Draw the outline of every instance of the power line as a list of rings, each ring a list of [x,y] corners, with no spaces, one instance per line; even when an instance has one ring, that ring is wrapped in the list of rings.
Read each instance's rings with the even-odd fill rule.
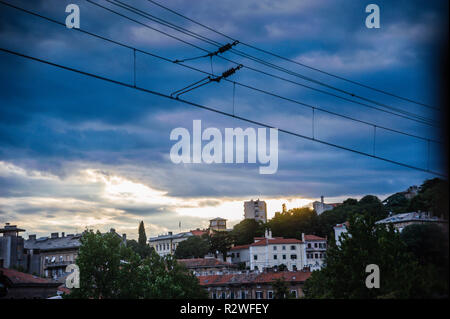
[[[237,49],[231,49],[230,51],[240,56],[257,62],[264,65],[313,83],[329,88],[342,93],[382,107],[404,114],[402,115],[384,110],[373,106],[337,95],[327,91],[322,90],[287,79],[246,65],[246,68],[255,72],[294,84],[325,94],[345,100],[363,106],[398,116],[431,126],[435,126],[431,119],[387,105],[341,89],[316,80],[275,65],[271,63],[251,56],[242,52],[236,53]],[[157,23],[173,29],[184,34],[216,46],[220,46],[223,44],[220,43],[197,34],[191,31],[164,20],[156,17],[146,12],[129,5],[116,0],[104,0],[107,2],[124,9]],[[109,8],[103,6],[90,0],[85,0],[104,9],[117,14],[123,17],[127,17]],[[219,55],[217,56],[224,60],[238,65],[239,63]],[[151,27],[152,30],[159,31],[155,28]],[[130,18],[130,20],[136,22],[136,20]],[[145,24],[138,22],[140,24],[145,26]],[[172,38],[177,39],[173,35]],[[208,51],[204,49],[202,51]]]
[[[262,49],[250,44],[240,41],[241,44],[248,47],[258,51],[278,58],[301,66],[321,73],[368,89],[403,100],[412,103],[436,110],[439,110],[439,108],[408,98],[400,96],[396,94],[380,89],[370,86],[360,82],[356,81],[324,71],[318,68],[312,67],[303,63],[287,58],[275,53]],[[180,13],[152,0],[146,0],[151,3],[172,13],[196,24],[228,39],[233,41],[237,40],[223,33],[205,25]]]
[[[262,93],[309,108],[312,110],[318,110],[328,114],[361,123],[366,125],[373,126],[395,133],[430,142],[441,144],[444,142],[412,134],[405,132],[382,126],[371,123],[338,113],[334,112],[315,106],[296,100],[291,99],[274,93],[245,84],[236,81],[232,81],[225,78],[225,81],[233,83],[233,89],[236,85]],[[150,52],[145,50],[142,50],[97,34],[80,28],[73,29],[74,30],[126,48],[133,50],[134,60],[134,84],[136,81],[136,67],[135,60],[136,58],[135,53],[137,52],[148,55],[166,62],[172,63],[173,60]],[[59,25],[65,28],[65,24],[37,13],[24,9],[0,0],[0,4],[6,5],[20,11]],[[181,63],[176,64],[180,66],[210,76],[215,76],[212,72],[210,73],[188,65]],[[206,77],[194,84],[200,83],[202,81],[208,79]],[[178,90],[171,94],[173,94],[182,90]]]
[[[419,167],[392,160],[350,148],[317,139],[287,130],[278,128],[261,122],[256,121],[212,108],[207,106],[186,100],[174,98],[169,95],[160,92],[147,89],[124,82],[116,80],[70,67],[55,63],[50,61],[27,55],[18,52],[3,48],[0,48],[0,51],[52,66],[76,73],[126,87],[136,90],[183,103],[199,108],[237,119],[256,125],[268,128],[272,128],[284,133],[326,145],[373,158],[401,166],[408,168],[433,174],[438,176],[447,177],[444,174]]]

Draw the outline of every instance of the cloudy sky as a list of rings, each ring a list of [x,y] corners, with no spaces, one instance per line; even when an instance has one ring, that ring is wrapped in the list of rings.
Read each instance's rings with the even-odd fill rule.
[[[281,133],[279,137],[279,161],[277,174],[259,175],[259,164],[173,164],[169,155],[173,142],[169,137],[173,128],[182,127],[192,132],[193,119],[201,119],[203,128],[214,127],[219,129],[257,127],[242,121],[135,90],[0,52],[0,223],[10,222],[27,229],[26,234],[48,235],[52,231],[79,232],[88,227],[104,231],[112,227],[134,239],[139,221],[145,221],[148,237],[171,231],[186,230],[207,226],[209,217],[228,218],[230,227],[243,218],[243,200],[260,198],[267,201],[269,218],[286,203],[288,208],[304,206],[322,195],[330,202],[372,194],[383,197],[435,176]],[[439,76],[441,40],[448,29],[448,1],[376,1],[381,10],[381,29],[365,28],[365,1],[283,0],[195,1],[169,0],[163,4],[231,37],[319,69],[434,106],[439,107]],[[0,47],[123,82],[133,83],[133,51],[0,4]],[[433,127],[347,101],[252,71],[253,68],[341,96],[345,95],[228,52],[222,56],[247,65],[229,79],[333,112],[427,138],[440,139]],[[4,1],[61,22],[66,20],[65,8],[70,2],[80,5],[82,29],[173,60],[200,56],[204,52],[83,0]],[[234,114],[310,137],[312,133],[312,109],[237,85],[234,97]],[[169,94],[204,77],[201,73],[137,52],[136,57],[136,84],[140,87]],[[379,129],[376,138],[376,154],[403,163],[439,171],[442,163],[438,144],[430,143],[430,157],[424,141]],[[315,138],[367,153],[373,152],[373,127],[317,111],[315,115]],[[301,74],[407,112],[438,120],[439,111],[387,96],[238,45],[239,50]],[[233,111],[233,86],[229,81],[209,84],[182,97],[227,113]],[[145,1],[120,0],[126,3],[223,44],[229,40]],[[103,0],[92,1],[207,50],[214,51],[216,47],[145,19]],[[211,71],[210,58],[202,58],[185,63],[207,72]],[[215,57],[212,61],[214,73],[220,73],[235,65]]]

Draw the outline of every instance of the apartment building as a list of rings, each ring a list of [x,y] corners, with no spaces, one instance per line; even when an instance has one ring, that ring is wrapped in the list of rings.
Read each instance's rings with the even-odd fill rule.
[[[288,270],[295,271],[303,269],[305,262],[305,253],[304,244],[300,240],[291,238],[275,237],[273,238],[270,230],[266,230],[265,237],[258,237],[254,238],[254,243],[247,245],[237,246],[230,248],[232,262],[237,264],[242,263],[249,269],[253,271],[262,271],[269,268],[277,268],[282,264],[286,266]]]
[[[64,271],[68,265],[75,263],[81,244],[81,240],[82,234],[69,234],[54,232],[48,237],[44,237],[36,238],[36,235],[29,235],[29,239],[25,241],[25,248],[28,258],[28,272],[32,274],[37,274],[41,276],[63,282],[68,274]],[[110,228],[110,232],[121,238],[125,246],[126,244],[126,234],[120,235],[116,232],[114,228]]]
[[[2,234],[2,237],[0,237],[0,268],[13,268],[13,267],[26,269],[26,259],[26,255],[24,252],[24,240],[19,234],[26,230],[18,228],[16,225],[10,225],[10,223],[6,223],[4,227],[0,229],[0,234]]]
[[[257,221],[261,221],[265,223],[267,222],[267,206],[265,201],[260,201],[259,199],[255,201],[251,200],[252,201],[248,201],[244,202],[244,215],[245,219],[253,219]]]
[[[219,275],[233,273],[237,272],[237,266],[231,263],[222,261],[222,260],[212,257],[206,257],[204,258],[180,259],[176,260],[180,263],[186,266],[186,268],[192,271],[196,276],[215,275]]]
[[[288,284],[288,290],[291,296],[295,298],[299,298],[303,296],[303,286],[305,282],[310,276],[312,272],[306,271],[297,271],[295,272],[274,272],[234,274],[219,275],[199,276],[198,278],[201,286],[207,290],[209,298],[214,299],[274,299],[276,291],[273,286],[274,281],[278,279],[283,280]]]
[[[328,239],[313,235],[308,235],[302,234],[302,241],[304,244],[305,253],[306,257],[305,258],[305,262],[304,266],[310,269],[311,271],[316,270],[320,270],[324,264],[324,262],[327,246],[327,240]]]

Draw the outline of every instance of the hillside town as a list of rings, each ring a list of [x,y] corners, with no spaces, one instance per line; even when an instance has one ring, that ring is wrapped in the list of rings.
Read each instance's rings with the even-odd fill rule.
[[[171,232],[146,239],[145,230],[142,225],[144,235],[145,247],[162,258],[175,256],[176,260],[198,279],[200,286],[204,288],[208,298],[217,299],[274,299],[277,292],[275,283],[286,283],[286,291],[292,299],[304,297],[303,286],[312,273],[326,267],[326,257],[330,241],[338,247],[342,244],[351,226],[348,219],[333,225],[333,238],[302,232],[295,236],[274,236],[270,225],[274,220],[287,212],[278,213],[271,221],[267,219],[267,204],[260,199],[243,202],[243,224],[253,223],[260,228],[250,242],[243,244],[235,240],[224,249],[207,247],[205,251],[196,253],[186,250],[187,244],[192,241],[204,241],[218,239],[222,242],[236,232],[239,227],[227,228],[227,219],[219,217],[210,220],[208,228],[176,233]],[[71,234],[55,232],[46,237],[37,237],[33,234],[24,239],[20,234],[26,230],[7,222],[0,230],[0,291],[3,298],[58,298],[72,291],[66,287],[67,265],[76,264],[82,242],[83,233]],[[410,225],[437,225],[448,233],[448,221],[443,217],[434,216],[429,212],[424,212],[420,211],[395,214],[390,210],[387,217],[377,220],[374,224],[393,228],[399,234]],[[317,216],[331,214],[336,207],[345,207],[348,203],[325,204],[323,195],[321,201],[313,202],[313,211],[309,208],[300,208]],[[112,227],[108,233],[125,247],[133,245],[134,240],[127,240],[127,234],[119,234]],[[416,187],[399,194],[410,200],[419,193]],[[389,206],[389,198],[382,205]],[[141,241],[141,225],[139,231]]]

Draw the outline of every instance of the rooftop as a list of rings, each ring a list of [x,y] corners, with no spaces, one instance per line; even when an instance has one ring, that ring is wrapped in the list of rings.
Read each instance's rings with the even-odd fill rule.
[[[188,268],[200,268],[219,267],[234,267],[236,266],[230,263],[226,262],[225,262],[215,258],[194,258],[192,259],[178,259],[177,261],[183,264]]]
[[[234,285],[253,283],[257,284],[270,283],[278,279],[284,278],[283,279],[288,282],[296,282],[298,283],[306,281],[310,276],[312,272],[306,271],[299,271],[295,272],[277,272],[259,273],[237,274],[212,275],[204,276],[198,276],[199,282],[200,280],[200,285],[205,286],[216,285],[214,286],[229,285],[236,284]]]
[[[0,268],[0,278],[3,276],[7,278],[7,279],[13,286],[28,285],[37,285],[52,286],[57,287],[61,285],[61,283],[50,279],[42,278],[29,274],[25,273],[12,269]]]
[[[408,212],[410,213],[395,214],[397,215],[390,216],[384,219],[380,220],[376,222],[377,224],[384,223],[396,223],[412,221],[438,222],[446,222],[446,221],[435,216],[432,216],[427,213],[423,212]]]
[[[324,241],[327,239],[325,238],[314,235],[306,235],[304,237],[306,242],[307,241]]]
[[[275,237],[276,238],[264,238],[257,241],[249,245],[250,246],[262,246],[280,244],[299,244],[303,242],[299,240],[291,238]]]
[[[24,229],[17,228],[17,225],[10,225],[10,223],[5,223],[5,224],[4,228],[0,228],[0,233],[15,232],[23,232],[26,230]]]
[[[82,234],[77,234],[75,235],[69,235],[62,237],[50,238],[52,237],[42,237],[35,239],[31,239],[25,240],[24,245],[26,249],[52,250],[67,249],[77,249],[81,244],[80,239]]]

